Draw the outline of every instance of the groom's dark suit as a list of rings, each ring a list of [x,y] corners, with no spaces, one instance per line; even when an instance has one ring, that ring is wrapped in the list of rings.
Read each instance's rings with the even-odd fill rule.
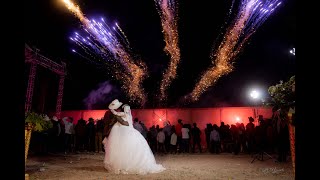
[[[116,122],[118,122],[123,125],[128,126],[129,126],[128,122],[123,120],[120,116],[117,116],[113,114],[109,109],[105,114],[103,120],[105,124],[104,131],[104,137],[108,138],[108,137],[113,126]]]

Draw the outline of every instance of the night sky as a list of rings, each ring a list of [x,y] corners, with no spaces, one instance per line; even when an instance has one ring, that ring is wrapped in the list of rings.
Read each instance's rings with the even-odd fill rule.
[[[134,54],[140,57],[148,66],[149,76],[144,82],[144,87],[148,95],[148,101],[145,108],[168,107],[208,107],[231,106],[249,106],[253,104],[248,95],[249,88],[260,88],[265,99],[268,95],[267,88],[281,80],[285,81],[295,74],[295,58],[288,51],[296,45],[296,25],[295,0],[284,1],[281,5],[253,35],[235,61],[233,72],[219,79],[217,83],[201,96],[199,101],[189,104],[179,104],[179,99],[191,91],[202,72],[208,68],[211,62],[209,56],[214,42],[220,33],[225,32],[220,28],[224,23],[232,0],[201,0],[197,1],[187,0],[178,1],[178,22],[179,44],[181,55],[181,59],[176,78],[168,90],[168,103],[160,106],[156,98],[163,72],[168,64],[169,58],[163,50],[165,44],[163,37],[160,19],[153,0],[79,0],[74,2],[78,4],[87,17],[104,17],[111,21],[118,22],[121,28],[127,36]],[[109,80],[117,92],[110,95],[105,99],[95,105],[93,109],[105,109],[107,102],[113,98],[118,98],[124,102],[128,101],[124,92],[120,92],[120,83],[110,77],[111,72],[107,73],[72,52],[71,49],[78,48],[69,39],[73,32],[80,29],[80,21],[58,0],[30,0],[25,5],[25,42],[40,49],[41,54],[59,63],[63,59],[67,64],[68,74],[65,85],[62,110],[87,109],[83,101],[93,89],[97,89],[99,84]],[[58,76],[47,70],[39,68],[35,86],[40,88],[35,88],[33,107],[39,109],[42,104],[46,104],[45,111],[51,111],[55,109],[56,98],[58,83]],[[26,66],[26,83],[29,66]],[[132,108],[137,108],[137,104],[132,104]]]

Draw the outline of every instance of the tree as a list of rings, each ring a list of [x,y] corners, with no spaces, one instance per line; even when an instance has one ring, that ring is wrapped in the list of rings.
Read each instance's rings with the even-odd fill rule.
[[[47,130],[53,127],[53,125],[51,121],[47,115],[35,113],[36,112],[28,112],[26,113],[25,122],[27,124],[31,123],[30,124],[32,127],[32,131],[37,132],[42,132]]]
[[[286,119],[290,109],[294,109],[295,105],[295,76],[293,76],[286,82],[280,81],[280,83],[269,87],[268,91],[271,97],[270,101],[265,104],[273,107],[274,112],[279,111],[281,119]],[[291,121],[291,118],[289,119],[291,124],[294,124],[293,118]]]
[[[295,76],[292,76],[288,81],[284,83],[281,80],[280,83],[275,85],[268,88],[268,91],[271,96],[271,101],[267,104],[273,106],[273,119],[276,121],[284,121],[285,123],[289,122],[288,126],[289,130],[289,134],[290,146],[292,162],[294,174],[295,176],[295,121]]]
[[[32,132],[42,132],[52,128],[53,125],[51,121],[47,115],[35,113],[36,112],[27,112],[25,115],[25,166],[28,154],[30,141]]]

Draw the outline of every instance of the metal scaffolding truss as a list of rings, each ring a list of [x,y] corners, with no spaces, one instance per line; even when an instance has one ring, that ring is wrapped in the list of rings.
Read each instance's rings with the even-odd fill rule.
[[[38,49],[33,49],[25,43],[25,62],[31,64],[30,69],[28,83],[26,95],[25,110],[25,112],[29,112],[31,109],[33,92],[34,86],[34,82],[36,74],[36,69],[37,65],[39,65],[52,71],[60,76],[59,83],[57,100],[56,107],[56,114],[57,118],[60,118],[61,112],[61,108],[63,95],[64,81],[66,75],[67,75],[66,65],[63,61],[59,64],[40,54]]]

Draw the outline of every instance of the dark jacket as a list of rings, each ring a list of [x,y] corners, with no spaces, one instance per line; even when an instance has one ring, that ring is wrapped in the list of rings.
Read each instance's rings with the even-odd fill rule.
[[[105,114],[103,120],[105,125],[104,128],[104,137],[108,138],[109,135],[113,126],[116,122],[118,122],[123,125],[128,126],[129,126],[128,122],[123,120],[120,116],[118,116],[114,115],[111,111],[107,110]]]

